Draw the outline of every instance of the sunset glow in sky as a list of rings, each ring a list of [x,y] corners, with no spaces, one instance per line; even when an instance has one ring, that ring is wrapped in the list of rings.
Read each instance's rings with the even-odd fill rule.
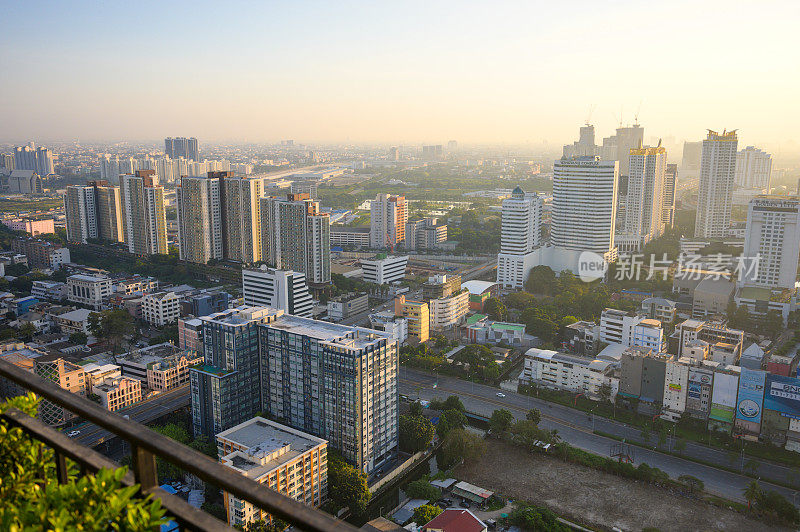
[[[0,45],[0,140],[41,139],[157,139],[169,135],[190,135],[209,140],[271,140],[293,138],[309,142],[444,142],[451,138],[463,143],[569,142],[575,139],[591,105],[598,136],[609,135],[619,120],[620,106],[627,123],[641,104],[640,120],[647,134],[700,140],[706,128],[739,128],[743,143],[787,146],[800,140],[799,2],[672,2],[207,2],[49,2],[0,0],[3,21]]]

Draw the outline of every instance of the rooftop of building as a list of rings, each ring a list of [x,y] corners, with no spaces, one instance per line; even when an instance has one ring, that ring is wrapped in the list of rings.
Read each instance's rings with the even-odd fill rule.
[[[346,302],[361,298],[369,295],[365,292],[349,292],[351,293],[342,294],[330,299],[329,301],[334,302]]]
[[[94,311],[86,309],[76,309],[62,314],[58,314],[57,318],[69,321],[80,322],[87,321],[90,314]]]
[[[68,277],[68,280],[71,280],[87,282],[110,281],[110,278],[104,275],[93,275],[79,274],[75,274]]]
[[[665,298],[657,297],[651,297],[642,301],[642,305],[652,305],[667,306],[672,308],[676,308],[676,302],[669,300]]]
[[[452,532],[480,532],[487,529],[487,525],[468,509],[450,508],[445,510],[429,522],[424,524],[421,530],[431,531]]]
[[[555,362],[566,363],[591,368],[603,372],[614,364],[608,360],[597,359],[573,355],[550,350],[545,350],[537,348],[531,348],[526,353],[526,357],[534,356],[541,360],[546,360]]]
[[[735,289],[735,284],[726,278],[715,279],[707,277],[699,282],[695,289],[695,294],[701,292],[709,294],[725,296],[730,294]]]
[[[144,299],[153,299],[158,300],[173,299],[178,297],[173,291],[160,291],[153,293],[144,295]]]
[[[338,226],[333,225],[330,229],[331,232],[348,233],[366,233],[364,234],[370,233],[371,230],[370,227],[360,227]]]
[[[263,326],[316,339],[323,342],[359,349],[371,345],[380,340],[391,338],[390,334],[375,330],[337,324],[289,315],[283,315],[276,320]]]
[[[280,466],[294,460],[303,454],[317,447],[327,444],[327,441],[258,416],[218,434],[216,438],[218,442],[230,442],[245,449],[232,452],[222,458],[222,462],[241,471],[251,478],[259,478]]]
[[[466,318],[466,326],[471,326],[481,321],[488,319],[488,316],[483,314],[477,313]]]
[[[256,320],[260,320],[269,316],[279,316],[283,314],[282,310],[273,309],[268,307],[259,307],[255,306],[251,307],[242,306],[237,308],[229,309],[198,318],[203,322],[211,322],[228,326],[244,326]]]
[[[119,360],[135,364],[147,365],[153,363],[160,362],[167,358],[179,355],[185,351],[179,347],[169,342],[153,345],[140,349],[118,356]]]
[[[497,285],[497,283],[492,281],[472,280],[462,282],[462,288],[466,288],[472,294],[481,294],[489,290]]]

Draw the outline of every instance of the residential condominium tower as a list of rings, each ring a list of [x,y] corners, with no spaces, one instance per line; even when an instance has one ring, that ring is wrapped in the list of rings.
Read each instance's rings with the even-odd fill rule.
[[[756,262],[743,269],[739,281],[740,285],[753,286],[772,289],[781,289],[794,288],[797,279],[798,261],[800,253],[800,196],[761,195],[756,197],[749,202],[744,247],[742,256],[745,260],[752,259]]]
[[[663,200],[662,221],[665,229],[673,229],[675,222],[675,211],[676,189],[678,170],[678,164],[667,164],[664,176],[664,189]]]
[[[627,196],[625,215],[625,232],[634,245],[625,251],[638,251],[645,245],[663,234],[663,216],[664,188],[667,155],[664,147],[642,147],[630,150],[628,167]]]
[[[738,139],[735,130],[721,133],[709,129],[707,137],[703,142],[699,185],[698,202],[696,214],[695,237],[702,238],[722,238],[727,237],[730,229],[731,203],[734,189]]]
[[[330,214],[320,212],[319,203],[311,199],[308,193],[290,194],[284,199],[272,196],[261,198],[261,227],[265,238],[262,239],[262,259],[281,270],[291,270],[305,274],[306,280],[309,284],[320,285],[330,283],[331,278],[330,267]]]
[[[163,187],[159,186],[154,170],[137,170],[135,175],[127,174],[120,176],[121,186],[121,195],[125,221],[126,241],[130,252],[138,255],[161,254],[167,254],[167,237]]]
[[[405,241],[405,231],[408,220],[408,209],[405,197],[379,193],[371,203],[370,212],[370,248],[395,248]]]
[[[271,269],[264,265],[257,269],[242,269],[243,296],[245,305],[252,306],[265,306],[282,310],[288,314],[304,317],[312,317],[313,301],[309,292],[304,274],[292,271]]]
[[[221,179],[210,177],[188,177],[184,176],[176,188],[177,216],[179,235],[179,245],[180,259],[190,262],[204,264],[212,259],[219,260],[223,259],[223,227],[222,220],[223,212],[221,200]]]
[[[259,200],[263,193],[263,179],[233,177],[233,171],[208,172],[208,178],[220,178],[220,186],[222,187],[223,207],[222,221],[224,225],[224,255],[229,260],[249,264],[262,260],[262,235],[260,205]]]
[[[735,179],[737,188],[760,190],[763,192],[769,192],[772,164],[772,155],[752,146],[748,146],[743,150],[739,150],[736,159]]]
[[[85,243],[90,239],[100,239],[115,242],[124,242],[124,232],[120,191],[119,187],[109,186],[107,181],[89,181],[85,186],[75,185],[67,186],[65,197],[66,229],[68,241]]]

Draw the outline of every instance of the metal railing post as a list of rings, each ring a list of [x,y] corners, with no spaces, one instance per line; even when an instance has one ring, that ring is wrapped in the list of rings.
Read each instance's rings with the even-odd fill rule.
[[[136,482],[140,484],[142,490],[146,490],[150,488],[158,486],[158,479],[155,455],[139,446],[132,445],[131,451],[132,455],[132,468]]]
[[[56,470],[56,474],[57,478],[59,484],[63,484],[67,483],[68,479],[68,473],[66,459],[64,455],[57,451],[54,451],[54,458]]]

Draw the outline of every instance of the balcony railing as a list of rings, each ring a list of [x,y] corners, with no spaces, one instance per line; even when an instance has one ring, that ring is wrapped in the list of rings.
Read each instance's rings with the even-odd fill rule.
[[[88,400],[64,390],[52,382],[30,373],[4,360],[0,360],[0,378],[5,378],[113,433],[130,444],[132,457],[131,469],[123,480],[124,485],[140,484],[142,496],[152,495],[160,499],[170,518],[175,520],[184,530],[232,530],[229,526],[177,496],[168,493],[158,486],[156,457],[163,459],[243,500],[306,531],[355,531],[354,527],[314,508],[303,504],[266,487],[238,473],[194,450],[136,423],[108,411]],[[18,427],[54,450],[58,482],[67,482],[67,457],[77,463],[83,472],[93,473],[103,468],[119,468],[119,464],[89,448],[79,444],[60,432],[12,407],[0,416],[11,425]]]

